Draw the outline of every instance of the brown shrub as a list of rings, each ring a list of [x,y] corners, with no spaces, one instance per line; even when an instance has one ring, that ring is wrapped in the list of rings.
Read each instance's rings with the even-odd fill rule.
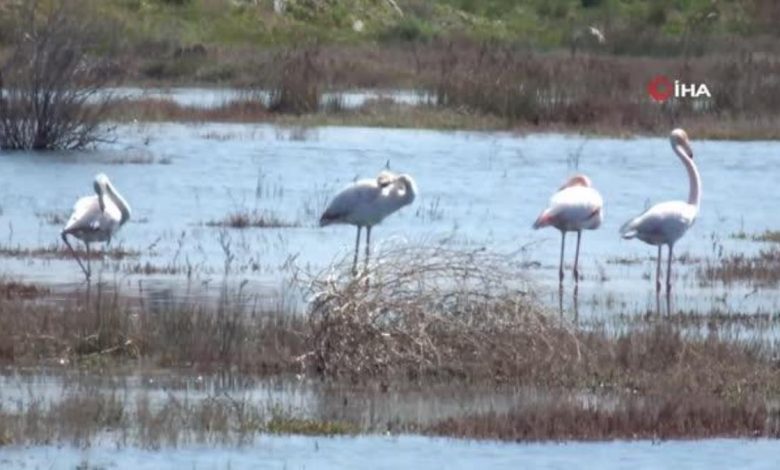
[[[432,375],[488,379],[498,381],[534,375],[553,363],[575,363],[579,355],[579,344],[571,328],[549,317],[530,292],[522,272],[504,258],[481,251],[463,252],[438,247],[434,248],[400,248],[382,252],[379,261],[366,273],[353,279],[348,270],[328,271],[309,280],[311,296],[310,328],[311,364],[317,372],[330,377],[345,376],[355,378],[398,376],[421,378]]]

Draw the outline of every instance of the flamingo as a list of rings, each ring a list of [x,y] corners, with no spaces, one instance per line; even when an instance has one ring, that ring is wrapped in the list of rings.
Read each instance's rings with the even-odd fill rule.
[[[95,176],[93,187],[96,194],[79,198],[74,206],[72,215],[61,232],[62,239],[80,266],[88,281],[91,275],[90,258],[90,242],[105,242],[110,243],[112,237],[130,217],[130,208],[125,200],[114,187],[106,175],[101,173]],[[87,267],[85,268],[77,253],[72,247],[67,237],[69,235],[74,236],[84,242],[87,254]]]
[[[597,190],[593,187],[590,179],[581,173],[572,177],[551,197],[549,205],[539,216],[533,225],[534,230],[551,225],[561,231],[561,246],[559,270],[559,283],[562,283],[564,277],[563,264],[566,232],[571,231],[577,232],[577,244],[573,272],[575,282],[579,281],[578,262],[582,230],[595,230],[601,225],[603,218],[603,199]]]
[[[389,215],[414,201],[417,193],[417,187],[411,176],[407,174],[397,174],[383,169],[375,179],[362,179],[348,186],[336,195],[320,218],[320,226],[326,226],[332,224],[349,224],[357,226],[357,233],[352,271],[354,275],[357,271],[358,254],[362,227],[366,227],[366,237],[365,262],[367,267],[370,254],[370,236],[372,227],[378,224]]]
[[[653,206],[640,215],[626,222],[620,229],[621,236],[626,239],[637,238],[648,244],[658,246],[658,251],[656,271],[656,291],[661,292],[661,268],[662,246],[668,244],[668,258],[666,284],[668,293],[671,288],[671,269],[674,245],[694,223],[699,211],[701,195],[701,179],[697,168],[693,160],[693,155],[687,134],[684,130],[679,128],[673,130],[670,135],[670,141],[672,148],[684,165],[688,174],[689,182],[689,192],[688,201],[669,201],[657,204]]]

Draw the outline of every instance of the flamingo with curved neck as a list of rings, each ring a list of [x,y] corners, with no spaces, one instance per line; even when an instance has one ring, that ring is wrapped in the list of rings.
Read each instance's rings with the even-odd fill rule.
[[[689,180],[689,192],[688,201],[670,201],[657,204],[653,206],[640,215],[626,222],[620,229],[621,236],[627,239],[636,238],[651,245],[658,246],[658,251],[656,271],[656,291],[661,292],[661,262],[663,245],[668,245],[668,253],[666,282],[667,292],[671,291],[671,269],[674,245],[687,231],[694,223],[699,212],[701,199],[701,179],[693,158],[693,154],[687,134],[684,130],[677,128],[670,133],[670,141],[672,148],[685,167]]]
[[[577,242],[573,272],[575,283],[579,281],[578,263],[582,230],[595,230],[601,225],[603,218],[603,199],[597,190],[593,187],[590,179],[585,174],[578,174],[568,179],[551,198],[548,206],[539,216],[533,225],[534,229],[550,226],[557,228],[561,233],[561,244],[559,270],[559,284],[562,285],[564,274],[564,257],[566,232],[573,231],[577,233]]]
[[[72,215],[61,232],[61,237],[89,281],[91,276],[90,255],[90,242],[110,242],[114,234],[129,220],[131,213],[129,205],[113,185],[105,174],[101,173],[95,176],[93,187],[96,194],[79,198],[74,206]],[[84,241],[87,255],[87,266],[85,267],[77,253],[72,247],[68,239],[68,234]]]
[[[365,263],[367,268],[370,255],[370,237],[372,227],[380,223],[389,215],[414,201],[417,193],[417,187],[412,177],[406,174],[399,175],[384,169],[376,178],[360,180],[350,185],[336,195],[320,218],[320,227],[332,224],[349,224],[357,226],[357,233],[352,271],[356,274],[361,233],[362,228],[366,227]]]

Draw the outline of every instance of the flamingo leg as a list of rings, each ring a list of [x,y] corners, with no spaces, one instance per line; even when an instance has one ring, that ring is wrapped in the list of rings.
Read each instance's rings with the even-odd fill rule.
[[[656,293],[660,292],[661,288],[661,263],[662,249],[662,245],[659,245],[658,248],[657,262],[656,273]]]
[[[91,263],[90,259],[91,257],[90,246],[88,242],[85,242],[86,251],[87,267],[87,279],[89,280],[91,276]]]
[[[564,277],[563,265],[564,261],[564,257],[565,239],[566,232],[565,231],[561,231],[562,238],[561,241],[561,247],[559,267],[559,284],[562,284]]]
[[[365,269],[367,272],[369,263],[370,255],[370,239],[371,229],[371,225],[367,226],[366,238],[365,259]]]
[[[357,268],[359,248],[361,233],[362,228],[359,224],[357,227],[357,235],[355,245],[355,249],[353,263],[352,271],[353,275],[357,275]]]
[[[67,233],[63,232],[61,235],[62,240],[63,240],[70,252],[77,262],[79,266],[82,270],[88,280],[90,279],[90,273],[84,266],[79,257],[77,253],[73,248],[67,238]]]
[[[578,283],[579,279],[578,266],[578,261],[580,249],[581,234],[582,232],[583,231],[579,230],[577,232],[577,241],[575,257],[573,274],[574,274],[575,283]]]
[[[673,252],[673,244],[670,243],[668,253],[667,270],[666,285],[667,293],[669,293],[671,289],[671,272]]]

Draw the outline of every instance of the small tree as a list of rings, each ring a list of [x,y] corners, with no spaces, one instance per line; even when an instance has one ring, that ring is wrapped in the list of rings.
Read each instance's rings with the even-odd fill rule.
[[[111,97],[103,91],[109,80],[109,59],[90,52],[99,42],[98,30],[88,21],[72,1],[62,0],[54,6],[41,7],[35,2],[24,2],[18,11],[18,27],[14,34],[14,45],[10,56],[0,69],[0,149],[79,149],[101,140],[104,130],[100,126],[107,113]]]

